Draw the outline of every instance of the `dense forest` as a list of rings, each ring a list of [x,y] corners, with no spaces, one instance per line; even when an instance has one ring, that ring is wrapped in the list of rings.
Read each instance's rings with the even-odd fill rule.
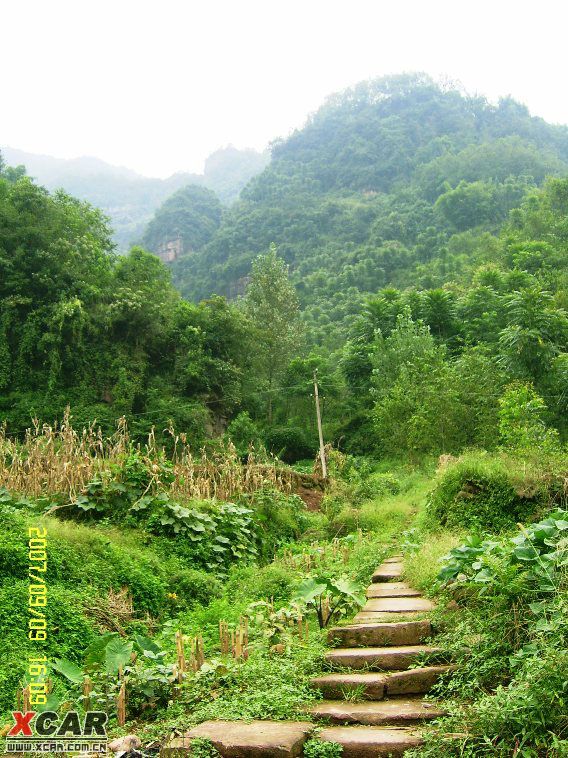
[[[313,676],[330,671],[328,626],[345,625],[367,601],[364,591],[380,561],[395,552],[405,560],[397,576],[435,600],[428,627],[437,641],[404,675],[443,661],[443,675],[410,694],[431,692],[444,711],[433,728],[396,753],[420,756],[511,756],[562,758],[568,749],[566,584],[568,512],[568,127],[549,125],[509,98],[495,105],[415,74],[366,82],[330,98],[302,129],[273,144],[270,162],[227,208],[222,194],[192,181],[165,199],[130,252],[118,254],[108,220],[98,208],[61,190],[51,192],[0,158],[0,622],[6,646],[0,653],[0,719],[30,694],[23,658],[36,649],[26,636],[28,529],[38,524],[49,533],[47,666],[43,672],[51,710],[95,705],[109,712],[111,737],[135,732],[151,750],[206,720],[307,721],[324,701]],[[349,742],[325,738],[307,725],[303,753],[307,758],[350,758]],[[152,252],[178,238],[184,253],[167,266]],[[340,693],[346,708],[358,708],[367,695],[359,685]],[[226,755],[200,737],[190,747],[197,757]],[[320,452],[314,398],[314,376],[321,404],[325,450]],[[403,625],[429,623],[422,614],[399,615]],[[363,702],[354,723],[369,724]]]
[[[183,295],[208,298],[195,305],[178,295],[165,265],[139,247],[118,258],[113,252],[110,231],[98,211],[61,193],[50,195],[13,168],[3,170],[1,215],[2,316],[2,409],[16,433],[26,428],[31,415],[50,420],[60,416],[68,403],[82,424],[95,417],[108,429],[124,413],[142,434],[159,418],[190,430],[197,449],[213,431],[230,427],[234,435],[248,435],[291,459],[315,450],[315,426],[310,409],[313,371],[318,368],[323,393],[326,439],[349,451],[391,453],[455,452],[475,443],[489,448],[498,444],[497,415],[500,399],[513,382],[529,384],[547,406],[543,416],[565,436],[568,321],[566,314],[566,222],[568,191],[561,176],[568,160],[568,131],[529,116],[525,108],[508,100],[494,107],[419,77],[400,77],[365,84],[331,99],[300,132],[273,146],[272,164],[244,190],[243,198],[226,212],[211,191],[191,185],[169,198],[146,229],[144,243],[151,250],[163,234],[179,234],[192,252],[173,263],[173,279]],[[229,301],[212,293],[234,291],[240,280],[242,295]]]

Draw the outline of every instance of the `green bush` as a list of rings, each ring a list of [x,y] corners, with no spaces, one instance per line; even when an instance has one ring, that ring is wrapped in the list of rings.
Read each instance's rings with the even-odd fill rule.
[[[291,571],[276,564],[271,564],[263,567],[253,566],[236,566],[230,574],[226,587],[229,597],[237,597],[249,601],[269,600],[273,598],[276,603],[288,601],[297,582],[297,578]]]
[[[0,577],[2,581],[10,577],[23,578],[27,577],[29,561],[28,556],[28,541],[26,520],[19,515],[10,513],[3,508],[0,514],[2,521],[0,528]]]
[[[175,592],[183,604],[206,603],[220,594],[220,582],[211,574],[186,567],[196,543],[190,542],[188,548],[164,537],[152,537],[139,530],[118,530],[97,526],[88,527],[69,521],[63,521],[53,518],[44,518],[40,521],[33,518],[34,527],[39,523],[47,529],[48,555],[46,578],[48,585],[57,583],[73,589],[84,588],[104,596],[112,588],[115,592],[126,586],[132,598],[135,612],[157,615],[176,606],[167,595]],[[27,551],[27,528],[33,522],[22,514],[4,512],[0,532],[0,579],[24,579],[27,575],[28,558]],[[229,532],[230,512],[220,522],[221,534]],[[203,556],[202,564],[209,558],[209,553]],[[209,551],[212,543],[208,542]]]
[[[183,569],[169,576],[169,592],[177,595],[178,601],[186,607],[194,605],[208,605],[213,599],[221,596],[223,589],[222,583],[211,574],[194,569]]]
[[[264,489],[256,492],[251,495],[241,496],[238,501],[246,504],[254,511],[254,520],[257,527],[257,543],[258,555],[265,563],[272,560],[277,549],[281,544],[298,539],[307,527],[309,522],[306,506],[299,496],[286,494],[276,490]]]
[[[525,520],[537,513],[550,495],[543,483],[536,480],[530,484],[516,481],[511,464],[499,459],[473,455],[469,455],[459,459],[440,473],[435,485],[428,498],[427,509],[428,518],[433,522],[444,526],[492,531],[498,531],[512,526],[519,521]]]
[[[466,744],[453,746],[434,734],[416,755],[434,757],[459,754],[471,758],[479,755],[508,756],[566,756],[566,716],[568,704],[568,628],[566,622],[568,603],[566,566],[568,558],[568,514],[565,510],[554,512],[546,519],[520,527],[516,536],[468,537],[463,544],[452,548],[444,559],[438,583],[430,581],[430,586],[442,595],[436,622],[441,631],[436,642],[456,664],[455,672],[435,687],[433,694],[451,698],[450,714],[440,725],[439,734],[468,732]],[[450,599],[460,607],[448,617],[443,609]]]
[[[0,712],[10,709],[14,704],[14,696],[25,672],[27,656],[33,653],[39,655],[45,654],[49,659],[61,656],[77,662],[81,659],[83,651],[97,634],[91,622],[82,615],[81,607],[86,596],[84,592],[68,589],[56,584],[49,585],[47,605],[45,609],[47,624],[47,639],[43,642],[35,642],[28,639],[28,580],[5,580],[0,587],[0,628],[2,632],[2,642],[0,656]]]
[[[212,741],[206,738],[196,738],[191,741],[190,755],[194,758],[217,758],[221,755],[214,745]]]
[[[235,446],[240,457],[247,458],[251,445],[256,452],[262,449],[261,433],[258,427],[250,417],[249,413],[245,411],[238,414],[228,425],[226,436]]]
[[[313,458],[317,449],[317,443],[305,431],[297,427],[275,427],[269,430],[265,434],[265,441],[267,449],[282,460],[288,463],[292,463],[307,458]]]

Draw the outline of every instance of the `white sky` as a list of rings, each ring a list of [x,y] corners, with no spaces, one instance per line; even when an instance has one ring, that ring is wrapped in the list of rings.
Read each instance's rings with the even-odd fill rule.
[[[486,94],[491,100],[509,93],[529,106],[531,112],[554,122],[568,123],[566,36],[568,4],[562,0],[474,0],[202,0],[4,0],[0,4],[0,144],[66,158],[89,154],[149,175],[166,176],[178,170],[201,171],[206,155],[224,144],[262,148],[274,137],[286,135],[317,108],[326,95],[366,78],[416,69],[462,81],[468,91]]]

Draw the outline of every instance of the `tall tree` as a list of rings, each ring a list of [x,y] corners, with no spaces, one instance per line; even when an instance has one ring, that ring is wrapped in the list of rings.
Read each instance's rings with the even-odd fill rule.
[[[265,380],[268,397],[267,410],[269,422],[272,418],[273,393],[276,381],[281,375],[299,344],[301,333],[298,299],[294,288],[289,279],[287,265],[277,254],[276,246],[271,244],[268,254],[257,257],[252,266],[251,277],[244,300],[244,309],[251,322],[255,338],[256,348],[255,362],[261,378]]]

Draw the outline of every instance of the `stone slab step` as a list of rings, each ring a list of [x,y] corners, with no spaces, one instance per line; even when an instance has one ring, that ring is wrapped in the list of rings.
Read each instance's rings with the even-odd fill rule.
[[[325,656],[326,662],[334,667],[342,667],[352,669],[379,670],[399,670],[404,669],[412,665],[420,655],[439,652],[439,648],[420,645],[411,645],[413,646],[353,648],[337,648],[330,651]]]
[[[422,597],[384,597],[369,599],[360,612],[364,613],[369,612],[378,612],[405,613],[418,611],[425,612],[433,609],[434,605],[429,599]]]
[[[308,710],[314,718],[324,720],[334,724],[356,723],[366,725],[382,725],[401,726],[439,717],[445,715],[443,711],[434,704],[419,698],[396,697],[387,700],[356,703],[332,700],[322,700]]]
[[[317,677],[311,680],[311,686],[321,691],[325,699],[349,699],[356,695],[358,699],[369,700],[382,700],[385,696],[427,693],[443,674],[455,667],[444,665],[428,666],[402,671],[396,671],[385,673],[366,672],[362,673],[333,673]]]
[[[401,578],[403,571],[403,563],[392,563],[390,564],[382,564],[374,573],[372,577],[372,582],[382,582],[395,581]]]
[[[387,564],[400,563],[403,561],[403,556],[399,554],[385,559],[381,565]]]
[[[398,756],[403,755],[405,751],[424,743],[418,730],[406,728],[384,728],[373,726],[336,726],[323,729],[318,736],[321,741],[336,742],[343,746],[342,758],[368,758],[380,756]]]
[[[366,611],[361,610],[353,619],[354,623],[359,624],[366,624],[378,622],[389,623],[401,620],[410,621],[424,618],[424,612],[420,611],[413,611],[404,613],[400,612],[388,612]]]
[[[405,582],[390,582],[388,583],[374,583],[367,588],[366,594],[367,598],[400,597],[417,597],[422,596],[420,592],[410,587]]]
[[[385,694],[392,696],[397,695],[420,694],[429,692],[432,687],[440,678],[444,674],[457,668],[451,665],[434,665],[432,666],[426,666],[408,670],[389,673],[387,677]]]
[[[326,699],[348,699],[355,696],[359,699],[374,700],[382,700],[386,691],[387,674],[374,673],[332,673],[311,679],[311,687],[320,690]]]
[[[390,623],[375,622],[368,624],[355,624],[331,628],[328,632],[328,641],[332,644],[341,645],[345,647],[364,647],[414,645],[419,644],[432,635],[432,628],[429,620],[410,621],[398,621]]]
[[[183,753],[191,754],[191,740],[198,737],[210,739],[223,758],[296,758],[302,754],[303,745],[313,730],[313,723],[303,722],[253,721],[249,723],[241,721],[209,721],[196,726],[182,737],[171,740],[166,747],[162,748],[161,755],[171,755]]]

